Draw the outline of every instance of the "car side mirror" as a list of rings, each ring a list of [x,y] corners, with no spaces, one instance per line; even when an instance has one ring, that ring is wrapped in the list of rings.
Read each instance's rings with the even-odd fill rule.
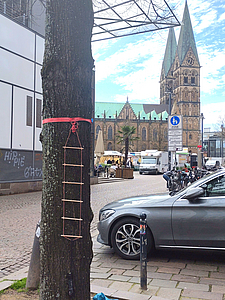
[[[193,200],[191,199],[196,198],[204,194],[205,192],[203,188],[201,187],[194,187],[190,189],[189,189],[186,194],[181,198],[184,198],[189,200]]]

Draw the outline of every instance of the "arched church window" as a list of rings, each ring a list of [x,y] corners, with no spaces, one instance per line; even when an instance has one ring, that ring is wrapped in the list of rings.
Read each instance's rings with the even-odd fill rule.
[[[99,130],[101,130],[101,126],[100,128],[99,124],[96,128],[96,140],[98,137]]]
[[[112,143],[110,141],[107,146],[107,150],[112,150]]]
[[[188,76],[184,76],[184,84],[188,84]]]
[[[168,138],[168,130],[166,128],[164,131],[164,140],[167,140]]]
[[[108,128],[108,139],[111,140],[112,138],[112,128],[111,124]]]
[[[157,130],[155,128],[153,131],[153,141],[157,141]]]
[[[192,101],[196,101],[196,95],[195,91],[192,91],[191,94],[191,99]]]
[[[144,126],[142,129],[142,141],[146,141],[146,129]]]

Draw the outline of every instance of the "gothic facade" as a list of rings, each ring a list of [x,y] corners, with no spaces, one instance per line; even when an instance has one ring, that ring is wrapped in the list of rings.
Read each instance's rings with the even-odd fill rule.
[[[155,149],[167,151],[168,145],[168,115],[183,115],[183,147],[196,153],[200,138],[200,65],[188,8],[186,1],[178,43],[176,41],[174,30],[172,27],[169,31],[165,53],[163,61],[160,79],[160,104],[156,105],[150,104],[132,104],[127,100],[125,104],[107,103],[100,103],[96,102],[95,113],[95,141],[97,138],[98,132],[101,128],[103,135],[105,150],[113,150],[120,151],[121,145],[117,144],[116,136],[118,131],[123,125],[127,124],[136,128],[136,133],[139,138],[132,146],[132,151],[136,152],[148,149]]]

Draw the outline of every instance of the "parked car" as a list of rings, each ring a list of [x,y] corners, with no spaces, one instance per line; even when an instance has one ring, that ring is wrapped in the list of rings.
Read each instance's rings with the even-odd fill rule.
[[[207,161],[205,165],[205,166],[207,170],[218,169],[220,166],[220,162],[219,161],[213,160],[211,160],[211,159]]]
[[[172,196],[168,194],[159,194],[155,195],[134,197],[113,202],[105,206],[100,210],[99,215],[98,229],[99,233],[97,240],[101,243],[113,247],[117,254],[126,259],[138,259],[140,252],[140,239],[139,222],[141,213],[147,214],[147,233],[148,243],[147,247],[149,252],[154,248],[202,249],[225,250],[225,169],[222,169],[208,175],[196,181],[186,188]]]

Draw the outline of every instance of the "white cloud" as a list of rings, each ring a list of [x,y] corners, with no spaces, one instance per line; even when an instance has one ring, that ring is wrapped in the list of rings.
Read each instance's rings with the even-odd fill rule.
[[[209,127],[213,130],[215,129],[215,125],[219,122],[220,118],[225,118],[225,110],[223,110],[223,108],[225,109],[225,102],[220,102],[218,103],[211,103],[203,105],[202,106],[201,112],[203,113],[205,119],[203,125],[204,123],[204,128],[208,128]]]

